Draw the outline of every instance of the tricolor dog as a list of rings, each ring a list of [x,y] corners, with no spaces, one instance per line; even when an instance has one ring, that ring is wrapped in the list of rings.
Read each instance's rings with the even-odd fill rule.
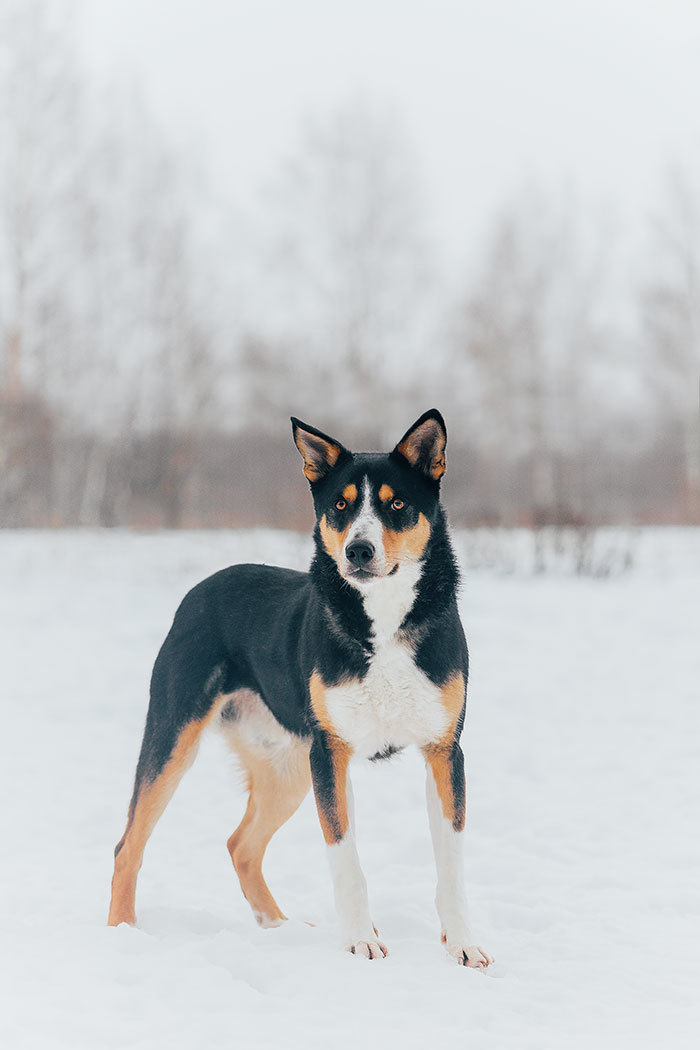
[[[456,602],[458,574],[439,497],[440,480],[445,471],[446,430],[441,414],[433,409],[419,418],[389,454],[354,454],[320,431],[293,418],[293,433],[311,489],[316,513],[315,553],[309,573],[259,565],[238,565],[222,570],[193,588],[182,601],[154,666],[147,718],[125,833],[116,848],[109,924],[135,923],[135,886],[146,842],[182,776],[194,759],[204,727],[213,726],[225,735],[245,771],[249,795],[245,815],[227,845],[244,894],[261,926],[275,926],[285,920],[262,875],[262,859],[272,835],[293,815],[312,785],[327,849],[344,947],[373,960],[388,954],[371,917],[366,886],[356,848],[349,767],[352,760],[387,758],[410,745],[421,749],[427,769],[427,805],[437,868],[436,903],[446,950],[462,965],[485,968],[493,961],[470,933],[464,887],[462,854],[465,807],[464,759],[459,743],[464,721],[468,654]]]

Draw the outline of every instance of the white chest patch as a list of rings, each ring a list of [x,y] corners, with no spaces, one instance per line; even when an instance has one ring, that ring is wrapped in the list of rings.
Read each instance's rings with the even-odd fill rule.
[[[367,674],[362,681],[343,684],[327,689],[325,698],[328,713],[340,736],[348,742],[359,757],[370,757],[390,747],[421,746],[441,737],[447,726],[448,718],[442,703],[442,693],[415,664],[412,651],[397,638],[397,630],[415,600],[415,588],[420,575],[420,565],[404,565],[396,575],[365,586],[361,591],[367,613],[373,623],[375,651]]]
[[[379,647],[372,660],[369,671],[362,681],[338,685],[327,690],[325,699],[329,716],[341,737],[349,743],[359,757],[371,757],[391,746],[399,748],[412,744],[420,746],[441,738],[447,727],[447,716],[441,701],[441,692],[414,663],[412,653],[398,642],[389,642]]]

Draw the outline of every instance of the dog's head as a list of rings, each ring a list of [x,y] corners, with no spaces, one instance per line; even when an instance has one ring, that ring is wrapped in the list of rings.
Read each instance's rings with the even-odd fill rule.
[[[406,565],[414,565],[425,556],[439,502],[440,480],[445,471],[446,428],[441,414],[433,408],[422,415],[406,433],[390,453],[352,453],[336,440],[292,417],[294,440],[304,460],[304,473],[310,484],[316,513],[319,540],[344,579],[361,589],[400,572]]]

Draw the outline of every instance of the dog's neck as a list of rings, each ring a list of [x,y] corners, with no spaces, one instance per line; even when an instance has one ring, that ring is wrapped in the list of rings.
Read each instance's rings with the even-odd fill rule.
[[[425,560],[414,603],[406,616],[402,626],[409,633],[417,637],[427,632],[431,626],[456,600],[459,583],[459,571],[449,535],[443,509],[439,507],[431,531],[430,545]]]
[[[422,573],[423,565],[420,561],[401,567],[395,575],[386,577],[357,588],[363,601],[365,611],[372,625],[372,636],[375,647],[390,641],[398,632],[405,619],[415,604],[418,586]]]

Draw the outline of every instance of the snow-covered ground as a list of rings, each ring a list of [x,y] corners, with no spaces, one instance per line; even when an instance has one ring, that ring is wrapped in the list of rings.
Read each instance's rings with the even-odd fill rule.
[[[254,560],[305,567],[309,539],[273,532],[139,535],[120,533],[0,533],[0,685],[2,696],[2,949],[0,1041],[8,1050],[65,1048],[376,1047],[490,1046],[498,1050],[559,1050],[571,1047],[695,1047],[700,1045],[699,989],[700,973],[700,533],[671,529],[635,535],[633,570],[603,579],[575,577],[559,564],[550,575],[527,572],[527,537],[460,537],[459,546],[468,567],[461,606],[474,661],[465,742],[469,783],[468,868],[474,932],[498,961],[487,975],[455,966],[440,946],[421,763],[415,754],[354,770],[359,839],[375,919],[392,953],[386,961],[370,963],[337,950],[325,850],[311,797],[273,840],[264,866],[271,888],[292,921],[279,930],[259,930],[241,894],[224,844],[245,808],[239,778],[219,738],[208,738],[147,847],[137,898],[139,929],[105,927],[114,846],[123,828],[144,717],[151,663],[185,589],[231,561]]]

